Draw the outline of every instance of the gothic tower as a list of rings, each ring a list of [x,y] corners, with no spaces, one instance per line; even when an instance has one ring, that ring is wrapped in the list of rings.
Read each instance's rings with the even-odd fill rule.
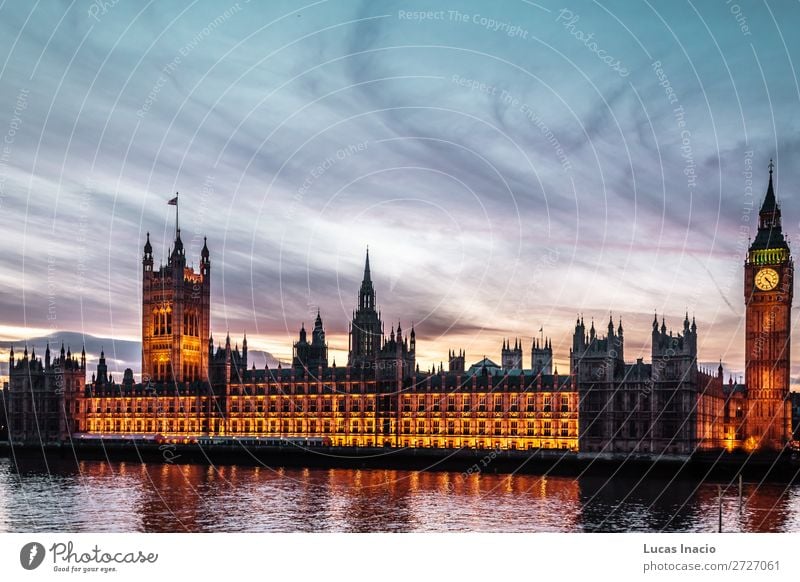
[[[542,342],[537,338],[533,338],[531,353],[531,368],[534,375],[539,374],[548,375],[552,375],[552,344],[550,338],[542,338]]]
[[[521,370],[523,366],[522,357],[522,343],[516,338],[513,348],[512,347],[509,340],[504,340],[501,352],[501,367],[504,372],[508,372],[512,370]]]
[[[772,177],[774,165],[770,162],[768,187],[759,215],[759,225],[757,234],[751,245],[745,262],[744,291],[746,307],[746,334],[745,373],[748,402],[746,420],[746,446],[780,450],[791,436],[791,412],[789,399],[790,377],[790,356],[791,310],[793,294],[793,261],[781,227],[781,212],[774,193]]]
[[[204,237],[201,253],[199,271],[187,266],[186,256],[176,215],[176,232],[174,246],[169,255],[167,264],[154,271],[152,247],[148,233],[143,256],[142,333],[142,380],[188,382],[208,379],[208,350],[210,319],[210,266],[209,251]]]
[[[453,350],[448,350],[448,358],[449,364],[448,368],[449,372],[454,373],[463,373],[465,370],[465,353],[462,349],[457,352]]]
[[[319,309],[312,334],[312,341],[308,342],[307,337],[307,333],[303,324],[300,331],[298,340],[293,347],[293,367],[300,369],[307,368],[313,373],[316,373],[319,368],[328,369],[328,347],[325,338],[325,333]]]
[[[383,326],[378,312],[376,308],[376,296],[370,273],[369,253],[367,249],[363,279],[360,287],[358,309],[354,311],[349,333],[349,352],[348,365],[355,367],[369,368],[375,365],[383,334]]]

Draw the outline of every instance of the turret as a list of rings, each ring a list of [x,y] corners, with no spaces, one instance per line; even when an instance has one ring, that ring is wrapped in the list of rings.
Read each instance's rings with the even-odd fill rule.
[[[100,356],[97,367],[96,383],[99,387],[105,385],[109,383],[108,373],[106,361],[103,348],[101,348]]]
[[[531,370],[534,375],[539,374],[548,375],[552,374],[552,345],[549,338],[544,338],[541,344],[535,338],[533,342],[531,353]],[[579,326],[576,326],[576,335],[580,333]],[[576,343],[574,338],[573,343]]]
[[[204,284],[208,285],[208,280],[210,269],[210,255],[209,250],[207,244],[207,239],[204,235],[204,242],[203,247],[201,251],[200,266],[200,271],[204,278]]]
[[[143,258],[142,262],[144,271],[149,272],[153,270],[153,263],[152,246],[149,237],[149,232],[147,232],[146,238],[146,242],[144,246],[143,253]]]
[[[176,234],[175,244],[174,248],[172,252],[172,257],[181,256],[181,257],[185,256],[185,251],[183,243],[181,237],[180,229],[178,227]]]

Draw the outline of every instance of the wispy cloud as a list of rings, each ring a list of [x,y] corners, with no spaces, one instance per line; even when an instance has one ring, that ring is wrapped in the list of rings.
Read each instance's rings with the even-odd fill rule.
[[[157,257],[165,257],[175,225],[166,198],[180,190],[182,224],[187,237],[208,236],[212,257],[213,330],[247,333],[263,349],[285,358],[300,323],[319,305],[336,354],[346,349],[346,323],[355,304],[365,245],[372,249],[379,303],[387,322],[416,323],[423,366],[440,360],[450,347],[466,347],[470,358],[496,354],[502,337],[529,337],[544,323],[565,366],[574,314],[624,314],[629,354],[646,349],[653,309],[679,318],[687,308],[701,320],[701,358],[742,370],[740,233],[750,200],[745,194],[747,165],[752,163],[756,205],[764,188],[768,158],[778,160],[777,184],[789,235],[797,238],[800,201],[789,194],[800,181],[798,126],[800,99],[791,64],[800,41],[784,30],[785,48],[767,11],[754,5],[747,12],[756,34],[745,39],[724,4],[696,7],[703,19],[686,7],[577,3],[570,8],[602,49],[623,61],[630,74],[621,77],[555,19],[557,15],[528,4],[457,3],[466,20],[400,18],[399,11],[431,10],[418,2],[326,2],[307,9],[285,2],[269,4],[115,5],[93,19],[82,5],[39,8],[7,3],[0,10],[0,49],[8,58],[0,76],[0,139],[11,136],[0,165],[0,312],[7,339],[65,329],[107,338],[138,337],[140,249],[149,230]],[[481,16],[520,27],[527,35],[510,36],[482,24]],[[796,22],[800,7],[787,5],[782,23]],[[659,60],[675,99],[651,65]],[[15,113],[14,105],[25,90],[25,108]]]

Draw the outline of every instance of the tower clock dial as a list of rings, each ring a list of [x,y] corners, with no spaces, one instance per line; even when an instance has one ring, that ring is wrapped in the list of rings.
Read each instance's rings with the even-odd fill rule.
[[[762,268],[757,273],[755,277],[755,283],[757,288],[764,291],[768,291],[773,289],[778,285],[779,279],[778,273],[773,268]]]

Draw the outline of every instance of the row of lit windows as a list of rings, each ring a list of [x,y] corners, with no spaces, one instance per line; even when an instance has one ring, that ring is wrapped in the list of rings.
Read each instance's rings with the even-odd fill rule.
[[[544,412],[568,412],[572,409],[570,394],[559,394],[554,398],[552,394],[545,393],[540,395],[539,404],[537,408],[537,395],[529,394],[524,396],[496,394],[488,395],[478,395],[476,404],[474,395],[447,395],[446,401],[435,398],[431,404],[433,411],[438,412],[442,407],[448,412],[469,412],[473,411],[484,412],[488,410],[495,412],[502,412],[507,411],[514,412],[523,409],[529,412],[539,409]],[[428,408],[425,395],[417,395],[413,397],[409,395],[404,395],[402,401],[402,412],[424,411]]]
[[[466,396],[459,398],[452,396],[443,399],[418,396],[412,400],[409,396],[402,397],[401,412],[536,412],[561,412],[566,413],[575,410],[575,404],[568,394],[562,394],[555,398],[550,394],[544,394],[537,406],[537,398],[533,395],[522,397],[512,396],[505,401],[501,395],[494,395],[493,399],[488,400],[486,395],[479,395],[476,400]],[[375,412],[375,397],[347,398],[341,396],[316,398],[301,397],[293,398],[231,398],[230,412],[288,413],[298,412]],[[198,399],[193,397],[185,398],[177,398],[163,397],[160,404],[155,398],[115,398],[88,404],[88,411],[124,412],[153,412],[155,408],[167,409],[171,412],[179,410],[197,411]]]
[[[577,450],[577,439],[573,436],[565,437],[542,435],[532,438],[510,436],[458,435],[447,435],[446,437],[418,435],[408,436],[403,434],[398,442],[394,435],[354,434],[347,435],[330,432],[317,433],[312,431],[306,432],[294,432],[284,431],[282,436],[299,437],[316,437],[327,436],[333,446],[393,446],[428,448],[442,448],[515,449],[548,449]],[[156,423],[149,421],[109,422],[101,423],[94,423],[89,426],[90,432],[107,433],[144,433],[157,431],[165,435],[174,434],[185,436],[196,435],[208,433],[209,427],[195,423]],[[276,436],[278,431],[266,432],[255,427],[234,424],[226,431],[220,426],[211,427],[213,434],[233,434],[251,436]]]
[[[498,421],[490,422],[481,421],[473,424],[469,422],[457,423],[453,421],[444,422],[434,421],[428,423],[403,421],[401,428],[402,435],[495,436],[561,437],[566,438],[577,436],[577,426],[575,422],[563,422],[553,421],[535,422],[531,421],[523,422],[512,421],[507,423]],[[315,420],[234,420],[229,423],[231,432],[282,434],[304,434],[315,435],[374,433],[376,424],[371,420],[344,422],[345,421]],[[87,421],[89,431],[123,432],[129,431],[143,432],[195,432],[203,429],[207,430],[208,425],[197,420],[153,419],[117,419],[91,420]],[[384,432],[394,432],[395,422],[386,423]]]
[[[231,385],[231,396],[276,395],[299,395],[320,393],[325,394],[340,394],[344,395],[355,394],[374,393],[377,385],[373,382],[363,383],[359,382],[330,384],[326,382],[322,383],[313,382],[313,374],[310,382],[304,382],[302,374],[298,374],[298,380],[263,384],[257,383],[237,385]],[[412,389],[405,389],[417,397],[425,397],[442,398],[448,395],[453,395],[457,397],[468,397],[480,394],[537,394],[550,393],[554,396],[561,394],[568,396],[577,394],[573,391],[565,390],[561,391],[550,387],[543,388],[535,385],[525,386],[509,386],[503,383],[493,386],[473,386],[469,383],[463,384],[457,387],[451,386],[438,388],[434,387],[429,387],[423,382],[415,385]]]
[[[450,420],[445,423],[434,420],[429,424],[420,421],[415,424],[410,421],[403,421],[402,434],[424,434],[429,432],[435,434],[445,433],[449,435],[468,435],[473,434],[484,435],[491,434],[499,436],[507,434],[511,436],[560,436],[564,437],[576,436],[576,422],[545,421],[541,422],[529,421],[525,422],[511,421],[507,423],[500,421],[479,421],[473,425],[470,421],[459,422]]]
[[[397,443],[395,438],[390,436],[358,435],[334,436],[331,440],[331,444],[336,446],[371,447],[376,446],[432,448],[460,448],[506,450],[534,450],[538,449],[577,450],[578,446],[577,440],[573,438],[565,439],[553,438],[552,440],[519,438],[477,438],[465,437],[443,438],[403,438]],[[131,427],[129,430],[116,432],[142,432],[142,428]],[[258,433],[250,433],[245,436],[265,436]],[[309,435],[289,435],[303,438]],[[184,430],[177,433],[183,436]],[[191,431],[200,435],[200,431]],[[167,433],[174,431],[161,431]],[[97,430],[102,433],[102,428]]]

